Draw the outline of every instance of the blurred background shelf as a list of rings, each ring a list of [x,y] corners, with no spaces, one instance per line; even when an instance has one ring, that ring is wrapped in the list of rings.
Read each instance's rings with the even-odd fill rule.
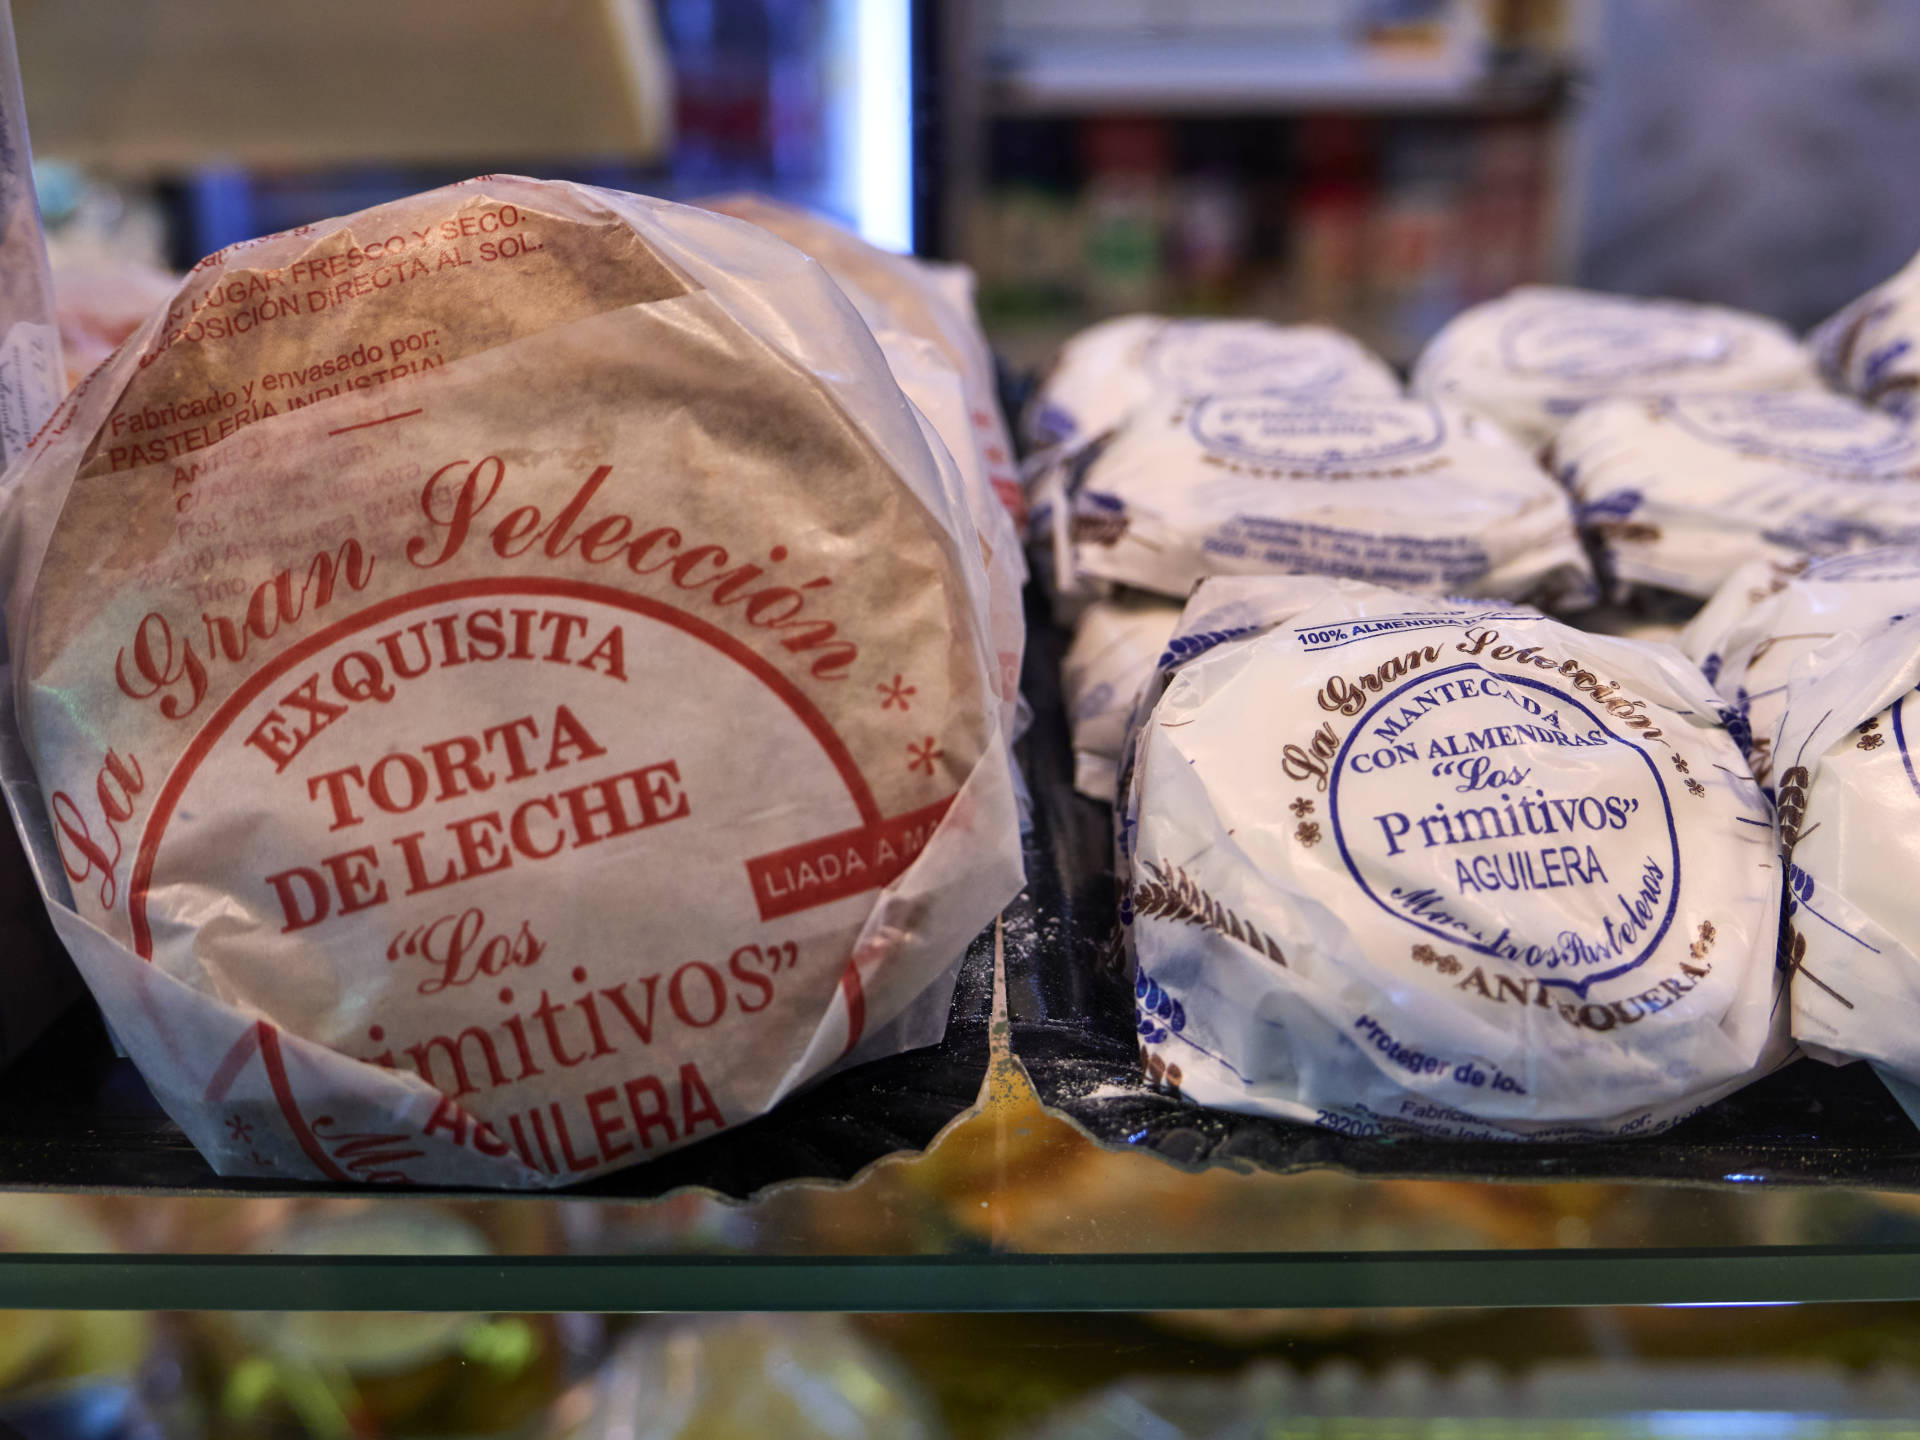
[[[1015,364],[1040,365],[1068,333],[1105,316],[1140,310],[1320,321],[1347,329],[1402,366],[1451,313],[1521,282],[1567,278],[1577,246],[1581,192],[1575,99],[1596,45],[1597,11],[1537,0],[1487,5],[1464,0],[1259,6],[1219,0],[1183,5],[1144,0],[1101,9],[1014,0],[975,7],[943,33],[941,94],[952,97],[940,140],[944,191],[932,242],[977,269],[984,319]]]
[[[995,115],[1129,111],[1184,114],[1270,112],[1357,111],[1386,114],[1507,113],[1545,107],[1563,95],[1569,76],[1559,68],[1524,64],[1500,71],[1479,63],[1357,54],[1347,49],[1276,55],[1264,47],[1204,42],[1061,45],[1006,57],[991,69],[987,105]]]
[[[657,0],[566,0],[536,37],[517,6],[445,7],[466,24],[456,69],[486,85],[390,79],[436,63],[432,26],[415,15],[383,28],[390,102],[371,137],[294,110],[330,103],[319,65],[296,87],[243,63],[248,46],[285,65],[332,17],[383,30],[378,6],[306,12],[286,30],[260,29],[286,7],[168,6],[164,73],[196,65],[226,86],[204,96],[197,135],[159,133],[163,91],[114,86],[115,75],[150,59],[141,7],[115,0],[102,29],[54,0],[15,0],[32,125],[56,166],[43,178],[56,265],[131,258],[177,267],[235,240],[364,206],[498,164],[683,198],[746,186],[824,208],[876,240],[971,264],[992,341],[1016,369],[1036,369],[1073,328],[1130,309],[1316,319],[1346,327],[1402,364],[1460,307],[1523,282],[1558,280],[1748,305],[1803,325],[1888,272],[1912,250],[1920,193],[1900,182],[1920,136],[1920,6],[1671,7],[1662,0],[1123,0],[1101,7],[1054,0]],[[1003,1051],[979,1111],[948,1126],[972,1095],[950,1075],[913,1123],[845,1144],[853,1122],[829,1093],[813,1140],[796,1141],[792,1109],[749,1137],[767,1152],[798,1145],[828,1178],[756,1194],[767,1176],[742,1165],[692,1190],[694,1158],[632,1171],[592,1190],[545,1197],[382,1196],[226,1184],[211,1174],[82,1012],[0,1081],[0,1303],[50,1303],[62,1293],[112,1303],[221,1303],[210,1275],[245,1276],[233,1304],[310,1305],[381,1295],[439,1305],[419,1282],[438,1265],[495,1298],[539,1275],[556,1301],[646,1304],[1313,1306],[1872,1298],[1920,1295],[1920,1200],[1873,1187],[1916,1178],[1859,1171],[1831,1186],[1405,1178],[1183,1170],[1153,1155],[1107,1151],[1040,1106]],[[389,1225],[381,1257],[272,1259],[275,1234],[308,1217],[451,1215],[485,1238],[484,1253],[431,1261]],[[48,1231],[21,1216],[92,1215],[126,1260],[58,1259]],[[578,96],[551,94],[572,53],[588,59]],[[275,127],[236,129],[245,104],[281,106]],[[542,127],[501,130],[542,85]],[[930,1145],[924,1158],[875,1160],[889,1149]]]
[[[950,1126],[925,1155],[883,1159],[849,1181],[788,1183],[740,1204],[698,1187],[632,1200],[615,1184],[541,1195],[274,1189],[213,1178],[161,1119],[141,1112],[137,1079],[118,1073],[118,1113],[104,1115],[91,1137],[118,1150],[111,1183],[97,1163],[87,1183],[69,1145],[64,1177],[32,1170],[56,1162],[52,1147],[18,1147],[0,1196],[0,1308],[712,1311],[1325,1310],[1532,1306],[1756,1304],[1920,1300],[1920,1199],[1862,1188],[1588,1181],[1530,1183],[1182,1169],[1154,1155],[1104,1149],[1038,1106],[1017,1067],[1001,1063],[980,1109]],[[646,1188],[645,1170],[627,1173],[626,1188]]]
[[[1918,1432],[1920,1259],[1920,1143],[1869,1074],[1781,1072],[1746,1098],[1775,1109],[1767,1148],[1724,1115],[1606,1176],[1585,1155],[1535,1151],[1530,1180],[1464,1150],[1446,1167],[1280,1135],[1155,1094],[1072,1087],[1111,1074],[1069,1047],[1014,1062],[1024,1032],[1072,1039],[1036,969],[1015,967],[1000,1016],[975,984],[967,1064],[891,1071],[881,1125],[857,1075],[729,1138],[575,1191],[530,1195],[275,1188],[215,1177],[83,1007],[0,1075],[0,1434],[35,1440],[311,1440],[425,1434],[569,1440],[643,1431],[723,1433],[973,1440],[1209,1435],[1911,1435]],[[1745,306],[1805,328],[1906,261],[1920,232],[1920,0],[1106,0],[415,0],[299,7],[290,0],[13,0],[72,375],[85,374],[201,254],[484,171],[511,169],[686,200],[747,188],[824,210],[880,244],[970,264],[994,348],[1015,372],[1037,371],[1076,328],[1130,309],[1328,321],[1405,365],[1453,312],[1516,284],[1545,281]],[[1105,818],[1055,807],[1052,844],[1078,824],[1103,848]],[[1125,1142],[1102,1147],[1039,1094]],[[587,1418],[624,1393],[626,1428]]]
[[[479,1256],[0,1256],[0,1299],[11,1308],[72,1309],[396,1311],[938,1313],[1746,1305],[1920,1300],[1920,1256],[1910,1251],[1801,1248],[1772,1252],[1699,1252],[1299,1255],[1158,1255],[893,1257]]]
[[[214,1176],[81,1003],[0,1076],[0,1311],[13,1307],[491,1310],[1214,1310],[1827,1302],[1920,1299],[1920,1137],[1865,1067],[1791,1066],[1669,1134],[1642,1141],[1544,1146],[1356,1142],[1304,1127],[1196,1109],[1131,1083],[1136,1062],[1123,998],[1116,1043],[1098,970],[1113,895],[1103,876],[1107,813],[1068,791],[1071,761],[1056,680],[1063,638],[1036,608],[1023,687],[1036,711],[1021,754],[1037,800],[1027,890],[971,949],[943,1046],[845,1071],[737,1130],[579,1187],[536,1195],[269,1183]]]

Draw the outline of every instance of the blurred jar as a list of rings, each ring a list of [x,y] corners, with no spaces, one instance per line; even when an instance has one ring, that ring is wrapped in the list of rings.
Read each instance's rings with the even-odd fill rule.
[[[138,1312],[0,1311],[0,1434],[43,1440],[161,1440],[148,1404],[154,1391],[171,1389],[172,1370],[160,1349],[153,1317]],[[97,1212],[97,1202],[86,1196],[0,1195],[0,1251],[25,1254],[111,1254],[121,1249]]]
[[[1294,199],[1292,234],[1296,313],[1302,318],[1357,331],[1365,295],[1368,219],[1374,200],[1374,127],[1365,119],[1343,116],[1312,116],[1302,122],[1296,136],[1297,162],[1302,178]]]
[[[195,1372],[206,1407],[204,1433],[233,1440],[345,1440],[349,1437],[501,1437],[538,1435],[551,1402],[562,1392],[581,1344],[556,1317],[446,1313],[233,1312],[192,1316]],[[353,1209],[314,1208],[259,1238],[251,1249],[283,1255],[483,1256],[497,1252],[479,1227],[460,1215],[420,1204],[349,1202]]]
[[[582,1387],[557,1406],[550,1440],[883,1440],[936,1440],[945,1433],[935,1412],[904,1368],[834,1315],[743,1315],[663,1318],[649,1322],[622,1345],[591,1386]]]
[[[1087,179],[1080,198],[1084,219],[1085,286],[1089,302],[1097,312],[1119,312],[1156,308],[1161,303],[1167,277],[1165,242],[1170,217],[1168,129],[1163,119],[1090,120],[1081,133]]]

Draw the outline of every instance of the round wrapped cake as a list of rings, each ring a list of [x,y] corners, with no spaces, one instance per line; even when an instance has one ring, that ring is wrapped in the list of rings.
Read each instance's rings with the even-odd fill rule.
[[[1788,671],[1771,761],[1789,886],[1782,953],[1792,977],[1793,1035],[1810,1053],[1837,1063],[1860,1058],[1872,1061],[1910,1110],[1920,1107],[1920,886],[1920,772],[1915,763],[1920,741],[1920,616],[1840,632],[1795,659]]]
[[[1830,392],[1806,390],[1683,395],[1605,401],[1586,408],[1559,433],[1551,447],[1551,466],[1573,497],[1582,520],[1601,543],[1611,578],[1623,586],[1644,586],[1699,598],[1711,595],[1738,567],[1750,561],[1787,562],[1920,538],[1920,433],[1909,423]]]
[[[1827,380],[1868,403],[1909,419],[1920,418],[1920,255],[1916,255],[1903,269],[1850,304],[1816,329],[1808,341]]]
[[[864,326],[817,265],[757,228],[706,212],[574,185],[488,177],[221,252],[196,266],[170,303],[62,406],[14,483],[5,519],[14,569],[7,608],[19,717],[72,892],[54,915],[114,1027],[168,1108],[223,1173],[519,1185],[560,1183],[647,1158],[751,1118],[836,1061],[938,1036],[958,954],[1021,882],[981,545],[944,448],[937,455]]]
[[[1716,715],[1715,696],[1676,651],[1580,632],[1524,610],[1422,599],[1348,581],[1210,581],[1197,592],[1166,659],[1137,709],[1120,842],[1140,1033],[1151,1065],[1197,1102],[1309,1121],[1352,1134],[1528,1139],[1653,1133],[1778,1064],[1787,1051],[1773,959],[1781,894],[1769,806]]]
[[[1526,286],[1455,316],[1432,340],[1414,365],[1413,392],[1455,402],[1495,419],[1530,448],[1540,448],[1582,407],[1607,396],[1804,388],[1818,384],[1809,355],[1782,326],[1763,317],[1721,307],[1631,298],[1557,287]]]
[[[1151,675],[1181,615],[1181,605],[1149,595],[1130,595],[1123,599],[1095,602],[1080,616],[1061,668],[1062,697],[1067,710],[1075,761],[1075,789],[1109,804],[1113,801],[1117,764],[1139,686]]]
[[[1810,562],[1751,561],[1735,572],[1686,628],[1678,641],[1726,703],[1728,728],[1745,743],[1755,779],[1771,791],[1774,779],[1775,747],[1791,679],[1797,666],[1818,651],[1838,659],[1867,638],[1920,610],[1920,548],[1886,547]]]
[[[1355,579],[1428,594],[1492,595],[1572,608],[1592,602],[1592,573],[1565,494],[1531,457],[1494,424],[1452,405],[1397,397],[1207,396],[1149,403],[1074,470],[1065,490],[1072,509],[1064,533],[1071,572],[1078,582],[1127,585],[1183,600],[1197,581],[1216,575],[1313,574]]]
[[[1391,368],[1351,337],[1323,325],[1282,326],[1255,320],[1172,319],[1143,313],[1104,321],[1078,333],[1063,347],[1028,406],[1023,423],[1029,445],[1037,449],[1055,446],[1074,448],[1100,438],[1153,398],[1190,399],[1205,395],[1285,395],[1320,398],[1347,395],[1376,398],[1397,397],[1402,389]]]

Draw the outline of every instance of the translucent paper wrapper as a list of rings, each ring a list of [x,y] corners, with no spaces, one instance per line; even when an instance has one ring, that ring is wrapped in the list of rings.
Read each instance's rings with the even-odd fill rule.
[[[992,354],[974,316],[972,272],[959,265],[939,265],[881,250],[816,215],[750,193],[709,200],[706,207],[755,224],[802,250],[826,269],[874,334],[898,385],[934,428],[958,468],[961,492],[976,528],[988,577],[990,635],[1006,708],[1002,718],[1010,738],[1019,734],[1018,683],[1025,642],[1025,621],[1021,592],[1028,575],[1020,538],[1026,508],[998,398]]]
[[[1920,418],[1920,254],[1903,269],[1838,312],[1814,331],[1808,340],[1823,374],[1833,384],[1870,404],[1909,419]]]
[[[1061,670],[1062,695],[1066,705],[1074,753],[1074,788],[1094,799],[1113,804],[1118,763],[1138,689],[1151,674],[1182,614],[1180,605],[1147,595],[1091,604],[1079,620]]]
[[[1360,584],[1298,579],[1212,581],[1199,589],[1136,713],[1119,846],[1140,1033],[1151,1065],[1198,1103],[1308,1121],[1351,1134],[1537,1140],[1654,1133],[1774,1067],[1789,1053],[1774,961],[1780,890],[1769,808],[1716,715],[1715,697],[1674,651],[1574,631],[1530,612],[1419,599]]]
[[[1752,561],[1736,570],[1682,633],[1679,644],[1723,697],[1728,727],[1745,746],[1755,779],[1771,792],[1775,779],[1775,747],[1795,667],[1818,652],[1824,665],[1843,660],[1864,640],[1920,610],[1920,548],[1889,546],[1816,561]]]
[[[877,335],[893,329],[932,344],[959,379],[966,401],[965,417],[980,467],[980,493],[997,497],[1013,523],[1024,521],[1025,505],[1004,416],[1000,410],[993,355],[975,317],[973,273],[962,265],[930,262],[881,250],[816,215],[751,193],[711,199],[709,207],[762,226],[822,263]],[[948,443],[958,457],[962,447],[956,438]]]
[[[32,173],[32,162],[19,69],[10,16],[0,8],[0,466],[13,464],[51,412],[66,389],[59,334],[54,322],[54,294]]]
[[[217,254],[57,413],[6,497],[7,627],[26,768],[6,774],[63,939],[154,1093],[223,1175],[528,1187],[556,1185],[643,1160],[756,1115],[828,1067],[937,1039],[960,952],[1021,881],[984,551],[939,432],[903,397],[871,335],[817,265],[763,232],[721,216],[585,187],[490,177]]]
[[[1920,911],[1914,878],[1920,871],[1920,789],[1915,759],[1920,723],[1914,688],[1920,684],[1920,618],[1909,617],[1866,634],[1841,634],[1793,661],[1772,756],[1789,893],[1783,951],[1792,972],[1792,1021],[1795,1037],[1811,1054],[1838,1064],[1859,1057],[1872,1062],[1911,1115],[1920,1091]]]
[[[1551,446],[1552,468],[1573,496],[1582,521],[1601,543],[1611,577],[1624,586],[1648,586],[1692,597],[1708,597],[1741,565],[1756,560],[1780,563],[1920,539],[1920,433],[1900,419],[1829,392],[1806,390],[1621,399],[1592,405],[1567,425]]]
[[[1392,369],[1358,342],[1338,331],[1318,325],[1280,326],[1257,320],[1172,319],[1150,314],[1122,316],[1087,328],[1066,343],[1022,416],[1029,447],[1073,449],[1098,439],[1154,399],[1193,399],[1205,394],[1393,398],[1403,393]]]
[[[1419,400],[1218,395],[1149,405],[1068,471],[1055,527],[1056,571],[1093,584],[1124,584],[1178,599],[1209,575],[1310,574],[1369,581],[1416,593],[1495,596],[1575,609],[1592,602],[1596,589],[1566,495],[1500,428],[1455,406]]]
[[[1497,421],[1530,449],[1542,448],[1585,405],[1613,396],[1807,388],[1819,383],[1809,355],[1790,334],[1773,320],[1724,307],[1641,299],[1549,286],[1522,286],[1502,298],[1463,311],[1437,334],[1417,360],[1410,383],[1414,393],[1463,405]]]

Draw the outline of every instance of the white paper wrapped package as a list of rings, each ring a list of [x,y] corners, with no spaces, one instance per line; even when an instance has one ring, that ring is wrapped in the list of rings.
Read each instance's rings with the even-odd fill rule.
[[[1864,1057],[1891,1074],[1896,1094],[1920,1082],[1920,798],[1915,753],[1920,727],[1914,687],[1920,682],[1920,617],[1910,617],[1863,638],[1842,635],[1800,658],[1792,668],[1775,754],[1781,845],[1787,861],[1789,895],[1783,951],[1792,973],[1792,1021],[1795,1038],[1813,1055],[1837,1063]]]
[[[1682,633],[1680,646],[1701,669],[1725,702],[1728,728],[1745,743],[1754,777],[1769,790],[1774,782],[1776,740],[1787,697],[1789,679],[1804,658],[1822,650],[1837,661],[1878,632],[1920,611],[1920,548],[1887,547],[1811,562],[1752,561],[1734,573]]]
[[[967,419],[970,406],[960,378],[938,348],[926,341],[896,330],[879,330],[874,335],[893,378],[921,420],[926,439],[945,471],[950,464],[958,480],[957,499],[972,520],[986,580],[988,634],[993,654],[995,687],[1000,697],[1003,732],[1010,744],[1021,731],[1019,683],[1026,638],[1023,590],[1028,571],[1013,519],[987,484],[979,447],[971,443]]]
[[[1581,633],[1527,611],[1427,600],[1348,582],[1289,580],[1208,582],[1188,611],[1208,610],[1208,628],[1178,631],[1136,714],[1121,849],[1139,1026],[1150,1064],[1198,1102],[1313,1122],[1349,1133],[1517,1139],[1653,1133],[1777,1064],[1787,1051],[1774,962],[1781,887],[1768,806],[1715,713],[1713,693],[1675,651]]]
[[[898,330],[933,344],[959,377],[966,399],[966,416],[981,478],[1015,524],[1025,521],[1025,503],[1006,423],[999,404],[993,356],[974,312],[972,272],[962,265],[931,263],[879,249],[819,216],[756,194],[735,194],[704,202],[710,208],[762,226],[821,263],[876,333]],[[954,435],[945,437],[957,457],[969,445]]]
[[[933,427],[958,468],[963,496],[978,531],[989,582],[991,636],[1005,704],[1007,733],[1011,735],[1026,633],[1021,591],[1028,574],[1021,539],[1026,507],[997,393],[993,358],[973,312],[971,272],[959,265],[936,265],[881,250],[814,214],[757,195],[738,194],[707,201],[705,207],[761,226],[821,263],[875,335],[900,388]]]
[[[1352,338],[1328,327],[1312,325],[1281,326],[1258,320],[1171,319],[1141,313],[1108,320],[1078,333],[1063,347],[1029,405],[1022,422],[1030,448],[1077,448],[1111,431],[1142,406],[1156,399],[1189,399],[1204,395],[1274,394],[1322,398],[1341,394],[1386,399],[1402,394],[1399,381],[1387,365]]]
[[[1359,579],[1416,592],[1500,596],[1575,608],[1594,599],[1591,571],[1564,493],[1537,464],[1494,425],[1452,406],[1427,401],[1210,396],[1191,401],[1160,402],[1139,413],[1075,475],[1071,497],[1071,563],[1077,576],[1183,598],[1200,579],[1217,575],[1299,573]]]
[[[950,459],[898,388],[866,327],[817,265],[763,231],[719,215],[584,187],[491,176],[218,254],[59,410],[6,497],[7,622],[19,719],[72,893],[48,898],[88,982],[158,1097],[222,1174],[545,1187],[634,1163],[755,1116],[832,1064],[936,1037],[957,956],[1021,880],[981,543]],[[12,798],[34,804],[29,777],[13,774]]]
[[[1829,392],[1806,390],[1621,399],[1591,405],[1566,426],[1553,443],[1550,464],[1574,497],[1581,519],[1600,540],[1615,581],[1703,598],[1712,594],[1740,565],[1753,560],[1785,562],[1800,556],[1833,554],[1920,539],[1920,434],[1907,422]]]
[[[1807,353],[1781,325],[1762,317],[1721,307],[1622,297],[1559,287],[1526,286],[1460,314],[1438,333],[1416,362],[1411,383],[1415,394],[1452,401],[1495,419],[1532,450],[1544,446],[1566,422],[1588,404],[1611,396],[1803,388],[1819,383]]]
[[[1134,595],[1090,605],[1079,619],[1061,670],[1062,691],[1070,726],[1075,763],[1075,788],[1091,798],[1113,803],[1117,768],[1139,686],[1151,675],[1182,613],[1180,604],[1150,596]]]
[[[1677,645],[1684,627],[1680,620],[1657,610],[1650,614],[1631,606],[1606,605],[1584,611],[1569,620],[1585,631],[1646,643]]]
[[[1870,404],[1910,419],[1920,419],[1920,254],[1899,272],[1850,304],[1816,329],[1808,340],[1823,373],[1831,383]]]

